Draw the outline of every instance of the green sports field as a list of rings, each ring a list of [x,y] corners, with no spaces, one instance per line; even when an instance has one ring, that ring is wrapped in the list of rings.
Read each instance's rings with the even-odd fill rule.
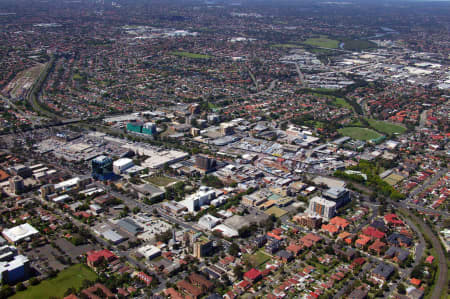
[[[212,56],[202,54],[198,54],[194,53],[179,51],[170,52],[172,53],[170,54],[173,55],[177,56],[190,58],[195,59],[210,59],[211,57]]]
[[[357,127],[347,127],[338,130],[339,133],[345,136],[351,137],[351,138],[359,140],[367,141],[381,137],[383,135],[381,135],[375,131],[370,129]]]
[[[85,265],[81,264],[77,264],[62,271],[54,278],[43,281],[38,285],[29,287],[27,290],[17,293],[10,298],[15,299],[34,299],[38,298],[42,299],[46,299],[52,296],[58,298],[62,298],[67,289],[72,288],[78,289],[82,286],[82,282],[87,279],[88,280],[93,281],[97,278],[97,274]]]
[[[403,134],[406,130],[406,128],[400,125],[394,124],[388,122],[375,120],[373,119],[368,119],[368,122],[370,126],[379,132],[389,135],[396,134]]]
[[[320,36],[322,37],[314,38],[310,38],[305,41],[304,44],[316,47],[320,47],[333,49],[337,49],[339,46],[339,42],[338,40],[330,39],[329,38],[325,36]]]

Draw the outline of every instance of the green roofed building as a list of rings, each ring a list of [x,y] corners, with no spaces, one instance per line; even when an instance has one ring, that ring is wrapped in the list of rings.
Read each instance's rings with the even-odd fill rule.
[[[155,135],[156,133],[156,124],[155,124],[151,122],[144,123],[140,122],[131,122],[127,124],[127,131],[129,132],[141,134],[150,135]]]
[[[143,123],[137,122],[131,122],[127,124],[127,131],[137,133],[142,133]]]

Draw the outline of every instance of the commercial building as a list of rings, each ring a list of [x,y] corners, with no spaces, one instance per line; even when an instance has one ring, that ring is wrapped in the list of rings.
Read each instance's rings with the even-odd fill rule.
[[[126,238],[116,232],[111,229],[110,230],[104,231],[102,234],[103,237],[107,240],[117,245],[126,240]]]
[[[203,173],[207,173],[215,169],[216,165],[216,161],[213,159],[205,155],[197,155],[195,159],[195,164],[196,168],[200,170]]]
[[[212,230],[216,225],[220,223],[221,219],[208,214],[206,214],[199,219],[198,224],[201,227],[208,230]]]
[[[24,188],[24,183],[23,178],[17,175],[16,176],[10,177],[9,180],[9,185],[10,191],[14,193],[15,194],[19,194],[23,192],[25,187]]]
[[[27,223],[8,229],[4,229],[2,233],[2,234],[8,242],[13,243],[11,244],[16,244],[26,239],[31,238],[39,234],[38,229],[37,231],[34,227]]]
[[[233,134],[234,130],[233,129],[235,126],[235,124],[230,122],[231,123],[221,123],[220,126],[220,133],[224,136]]]
[[[19,176],[23,178],[27,178],[31,176],[32,176],[32,170],[30,167],[23,165],[14,165],[14,166],[9,168],[9,172],[13,175],[15,176]]]
[[[201,186],[199,190],[195,193],[190,195],[184,200],[179,203],[184,206],[188,209],[189,212],[194,212],[200,209],[200,207],[204,205],[209,204],[211,200],[216,198],[217,194],[217,191],[211,188],[205,186]]]
[[[137,250],[137,252],[149,260],[153,259],[161,255],[161,250],[157,247],[153,245],[145,245]]]
[[[91,178],[89,176],[85,176],[83,177],[75,177],[65,181],[59,183],[54,185],[53,190],[58,193],[66,192],[72,190],[76,188],[80,188],[85,186],[91,182]],[[49,186],[45,187],[49,190],[53,189]]]
[[[326,200],[327,199],[321,197],[315,196],[310,200],[308,209],[307,210],[307,214],[311,216],[316,216],[321,217],[324,219],[328,220],[335,216],[336,212],[336,203],[332,201]]]
[[[152,135],[156,134],[157,130],[156,129],[156,124],[149,122],[148,122],[144,124],[142,128],[142,132],[143,134]]]
[[[131,122],[127,124],[127,131],[129,132],[141,134],[152,135],[156,134],[156,124],[149,122],[145,123],[139,122]]]
[[[143,123],[141,122],[130,122],[129,124],[128,122],[126,127],[128,132],[141,133],[142,131]]]
[[[137,235],[138,233],[143,232],[144,229],[133,221],[132,219],[128,218],[123,218],[117,222],[117,225],[122,229],[133,235]]]
[[[327,199],[335,202],[336,204],[336,209],[337,209],[343,206],[349,202],[350,202],[350,193],[348,189],[342,188],[331,188],[327,190],[321,194]]]
[[[202,257],[210,255],[213,250],[213,241],[204,236],[200,233],[197,233],[193,231],[188,231],[190,232],[185,233],[184,239],[184,243],[185,245],[190,247],[192,251],[193,256],[197,258],[202,258]]]
[[[116,175],[120,175],[126,171],[128,169],[134,166],[133,160],[129,158],[121,158],[113,162],[113,171]]]
[[[122,146],[122,148],[127,149],[133,151],[136,155],[149,157],[142,163],[142,167],[147,167],[153,169],[157,169],[162,168],[165,164],[169,165],[180,161],[190,156],[189,154],[184,152],[173,150],[169,150],[163,149],[146,144],[142,143],[127,143]]]
[[[106,156],[102,155],[92,160],[91,164],[92,170],[92,176],[94,179],[105,180],[111,179],[113,176],[113,164],[112,159]]]
[[[14,283],[20,281],[25,280],[29,277],[30,271],[30,264],[29,260],[26,256],[22,255],[15,255],[11,260],[5,261],[0,261],[0,278],[3,283]]]

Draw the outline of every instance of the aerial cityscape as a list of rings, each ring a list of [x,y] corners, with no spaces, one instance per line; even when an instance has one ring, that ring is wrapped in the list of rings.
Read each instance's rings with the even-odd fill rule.
[[[324,299],[351,298],[450,299],[450,229],[450,1],[295,0],[0,0],[0,299],[94,299],[111,298],[234,299],[285,298]]]

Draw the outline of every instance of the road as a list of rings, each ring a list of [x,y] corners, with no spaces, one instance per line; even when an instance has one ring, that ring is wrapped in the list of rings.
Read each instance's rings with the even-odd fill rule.
[[[439,240],[430,227],[419,218],[406,209],[404,209],[400,203],[392,202],[390,203],[394,205],[400,210],[417,224],[421,227],[425,235],[430,239],[431,243],[437,254],[438,263],[439,269],[439,276],[431,294],[431,299],[440,299],[441,295],[446,291],[448,275],[448,270],[447,259],[443,249]]]

